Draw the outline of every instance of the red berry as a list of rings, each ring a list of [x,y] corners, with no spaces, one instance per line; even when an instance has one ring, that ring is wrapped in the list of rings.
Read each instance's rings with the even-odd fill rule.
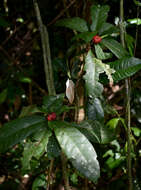
[[[92,40],[93,42],[93,43],[97,44],[100,43],[102,39],[99,35],[95,35]]]
[[[46,118],[48,121],[52,121],[56,119],[56,114],[57,113],[53,112],[49,114]]]

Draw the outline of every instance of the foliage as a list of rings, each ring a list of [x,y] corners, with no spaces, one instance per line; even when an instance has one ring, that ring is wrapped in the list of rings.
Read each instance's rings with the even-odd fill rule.
[[[141,133],[140,124],[140,84],[138,73],[141,68],[141,59],[135,57],[134,50],[135,41],[131,34],[125,34],[126,38],[126,49],[118,42],[119,32],[119,28],[111,23],[111,18],[108,18],[110,7],[103,2],[101,5],[94,3],[89,7],[85,2],[80,2],[80,8],[84,3],[84,18],[79,17],[80,13],[69,12],[68,7],[64,8],[69,18],[58,19],[54,26],[49,28],[50,40],[52,55],[52,63],[54,71],[54,84],[58,95],[50,96],[45,89],[45,82],[43,73],[46,69],[42,67],[42,54],[38,37],[37,29],[33,20],[28,24],[24,26],[24,19],[27,19],[27,15],[16,19],[17,24],[15,28],[19,25],[22,29],[19,35],[20,37],[24,35],[23,41],[20,39],[14,48],[15,42],[19,37],[14,35],[14,31],[11,25],[11,21],[0,15],[0,25],[5,34],[9,30],[9,38],[14,39],[8,47],[8,52],[3,51],[9,58],[5,58],[1,53],[0,80],[1,89],[0,96],[0,105],[3,113],[0,122],[0,146],[1,162],[12,164],[4,167],[10,168],[11,178],[16,179],[12,185],[16,188],[20,188],[21,177],[28,173],[30,182],[28,189],[38,190],[58,187],[63,184],[62,177],[66,186],[67,177],[69,182],[79,190],[85,185],[87,189],[91,189],[95,188],[100,189],[126,188],[127,176],[126,160],[127,148],[127,140],[125,136],[127,132],[126,122],[124,118],[125,113],[123,107],[124,101],[124,97],[122,89],[124,85],[122,80],[132,76],[136,76],[134,85],[138,87],[137,93],[133,88],[132,99],[133,99],[131,112],[133,119],[132,134],[130,134],[131,142],[132,159],[135,164],[134,170],[136,177],[133,181],[135,188],[141,189],[138,180],[141,172],[136,169],[139,165],[140,151],[140,137]],[[128,24],[127,27],[140,24],[140,19],[127,19]],[[65,81],[72,81],[73,85],[68,87],[74,88],[65,94]],[[33,38],[32,47],[20,48],[21,44],[26,43]],[[94,43],[93,39],[97,35],[100,39],[99,43]],[[82,109],[84,115],[83,120],[79,121],[78,117],[82,115]],[[43,18],[45,25],[47,16],[43,11]],[[71,101],[67,99],[70,92],[73,97]],[[50,18],[53,12],[49,9],[47,13]],[[56,116],[52,119],[48,119],[53,112]],[[17,57],[24,50],[24,57]],[[19,172],[16,178],[12,172],[14,171]],[[138,0],[133,2],[140,7]],[[62,161],[62,152],[65,156],[65,160]],[[40,8],[44,10],[43,6],[41,1]],[[33,14],[30,13],[29,18],[32,19]],[[10,5],[5,5],[5,11]],[[56,8],[61,4],[58,1]],[[9,18],[13,16],[9,12]],[[5,184],[0,185],[4,189]],[[65,31],[64,27],[70,29]],[[25,5],[29,5],[26,1]],[[5,122],[5,117],[8,122]],[[116,95],[120,93],[119,97]]]

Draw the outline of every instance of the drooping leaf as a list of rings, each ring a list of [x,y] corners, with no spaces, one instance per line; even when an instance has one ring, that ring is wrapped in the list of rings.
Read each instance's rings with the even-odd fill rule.
[[[113,131],[110,130],[100,122],[95,120],[86,120],[88,121],[84,121],[79,124],[78,129],[80,129],[81,132],[91,141],[95,143],[105,144],[110,142],[114,139],[114,135]]]
[[[0,104],[4,103],[7,97],[7,88],[3,90],[0,94]]]
[[[98,59],[94,58],[94,56],[91,51],[89,51],[86,57],[85,62],[84,71],[85,69],[86,73],[84,76],[85,83],[87,95],[91,98],[96,98],[101,96],[103,90],[103,86],[102,85],[99,81],[99,75],[104,72],[105,72],[108,77],[111,85],[113,82],[112,75],[110,74],[114,73],[114,70],[109,67],[109,65],[102,63],[102,61]]]
[[[68,99],[71,105],[73,103],[74,99],[74,89],[75,85],[73,81],[69,79],[68,79],[66,83],[66,96]]]
[[[41,116],[35,116],[36,115],[32,116],[26,117],[16,119],[16,120],[11,121],[7,123],[0,128],[0,152],[4,152],[5,151],[10,147],[18,143],[33,133],[37,130],[41,128],[43,128],[47,126],[47,122],[45,121],[45,117]]]
[[[56,125],[55,130],[55,134],[60,145],[63,151],[70,160],[75,168],[86,177],[91,180],[95,181],[99,178],[100,172],[99,164],[97,160],[97,156],[95,151],[93,147],[86,137],[77,129],[72,126],[68,123],[66,127],[66,122],[60,122],[57,127],[57,122]]]
[[[102,6],[98,5],[100,6],[93,5],[92,7],[91,5],[91,15],[92,23],[90,29],[91,27],[91,31],[99,31],[99,30],[102,26],[104,22],[106,22],[108,15],[109,10],[109,6],[105,5],[106,6]]]
[[[42,134],[42,132],[42,130],[40,134],[40,131],[38,135],[40,135],[41,134],[41,138],[38,141],[34,142],[29,141],[25,146],[24,149],[22,160],[22,170],[25,171],[30,169],[31,168],[30,166],[30,162],[32,158],[33,157],[37,159],[39,159],[47,150],[47,146],[49,139],[49,138],[51,135],[52,134],[51,131],[47,130],[44,130]]]
[[[93,37],[94,36],[98,33],[95,32],[85,32],[78,34],[73,37],[72,40],[82,39],[83,40],[87,43],[91,41]]]
[[[103,72],[101,69],[99,70],[96,63],[95,64],[96,60],[94,57],[94,56],[91,51],[89,51],[86,57],[85,62],[86,62],[84,68],[84,69],[86,72],[86,74],[84,76],[85,84],[87,93],[90,98],[94,98],[98,97],[102,94],[103,88],[102,84],[98,82],[99,80],[99,74]]]
[[[93,98],[95,99],[89,99],[87,105],[87,116],[89,120],[97,120],[102,122],[104,119],[104,111],[101,104],[100,100],[97,98]]]
[[[104,40],[103,38],[101,42],[103,45],[104,46],[110,50],[117,58],[122,58],[128,55],[128,52],[124,49],[120,43],[115,40],[111,38],[104,38]]]
[[[110,67],[114,69],[116,71],[113,75],[113,78],[115,82],[126,78],[131,76],[141,69],[141,59],[140,59],[133,57],[125,57],[121,59],[114,62],[112,62],[110,63]]]
[[[119,29],[115,26],[111,24],[106,22],[105,24],[104,22],[100,29],[98,33],[100,34],[98,35],[108,35],[115,34],[119,33]]]
[[[103,52],[103,51],[100,45],[98,44],[93,46],[95,47],[95,51],[97,58],[101,60],[105,60],[111,58],[112,56],[112,54],[111,53],[107,53]]]
[[[86,32],[88,31],[88,27],[86,21],[84,19],[77,17],[73,17],[75,18],[69,18],[60,20],[56,22],[56,26],[61,26],[69,28],[73,30],[75,30],[79,32]]]
[[[134,48],[135,42],[134,38],[130,35],[126,33],[125,37],[126,43],[127,48],[128,48],[130,55],[133,56],[134,54]]]

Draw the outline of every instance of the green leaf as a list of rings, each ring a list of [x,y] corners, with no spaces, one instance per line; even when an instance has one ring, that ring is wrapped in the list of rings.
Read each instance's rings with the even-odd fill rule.
[[[87,95],[91,98],[96,98],[101,96],[103,90],[103,86],[102,85],[99,81],[99,75],[104,72],[105,72],[108,77],[111,85],[113,82],[113,80],[111,74],[114,73],[114,70],[109,67],[109,65],[102,63],[101,60],[94,58],[94,56],[90,50],[87,55],[85,61],[86,62],[84,68],[84,69],[86,72],[86,74],[84,76],[85,83]]]
[[[107,53],[103,52],[103,51],[100,45],[98,44],[93,46],[95,47],[95,51],[97,58],[101,60],[105,60],[111,58],[112,56],[112,54],[111,53]]]
[[[100,122],[95,120],[91,121],[93,120],[82,121],[78,126],[78,129],[91,141],[95,143],[105,144],[110,142],[114,139],[114,135],[113,131],[110,130]]]
[[[141,25],[141,19],[139,18],[135,18],[133,19],[128,19],[127,21],[131,24]]]
[[[97,120],[102,122],[103,120],[104,122],[104,111],[101,104],[100,100],[97,98],[93,98],[95,99],[89,99],[87,105],[87,118],[90,120]]]
[[[30,106],[23,107],[21,113],[20,112],[19,118],[31,115],[35,113],[40,113],[41,111],[35,106],[37,105],[28,105]]]
[[[92,7],[91,5],[91,15],[92,23],[90,29],[91,27],[91,31],[99,31],[103,24],[104,23],[106,22],[108,15],[109,10],[109,6],[105,5],[106,6],[97,6],[93,5]]]
[[[141,133],[141,129],[140,129],[136,127],[133,127],[131,128],[135,136],[140,137]]]
[[[46,175],[45,174],[41,174],[41,175],[37,177],[34,181],[32,185],[32,190],[39,190],[40,186],[41,188],[45,186],[46,188]]]
[[[133,0],[135,4],[135,5],[140,6],[141,6],[141,2],[136,0]]]
[[[70,160],[75,168],[86,177],[91,180],[96,182],[100,175],[100,171],[99,164],[97,160],[97,156],[95,151],[93,147],[86,137],[77,129],[71,126],[71,124],[67,124],[70,125],[68,128],[65,124],[67,123],[61,122],[58,127],[55,128],[55,134],[60,145],[63,151]],[[61,128],[60,126],[61,123]]]
[[[87,43],[91,41],[94,35],[95,37],[96,33],[97,32],[85,32],[78,34],[73,37],[72,40],[82,39],[83,40]]]
[[[101,96],[103,89],[103,88],[102,84],[98,82],[99,80],[99,74],[103,72],[103,71],[98,69],[96,62],[97,64],[97,60],[94,57],[94,56],[91,51],[89,51],[86,57],[85,62],[86,62],[84,68],[84,69],[86,72],[85,76],[84,74],[85,85],[87,93],[90,98],[95,98]]]
[[[47,124],[46,120],[45,122],[45,117],[41,116],[37,116],[33,115],[35,116],[23,117],[25,118],[19,118],[15,120],[9,122],[4,125],[0,128],[0,152],[4,152],[5,151],[10,147],[18,143],[33,133],[37,130],[42,129],[40,128],[45,128]]]
[[[128,52],[124,49],[120,43],[115,40],[111,38],[104,38],[103,40],[102,38],[101,44],[107,48],[118,58],[122,58],[128,55]]]
[[[119,29],[115,26],[109,23],[103,23],[103,24],[100,29],[98,33],[100,33],[98,34],[102,36],[103,35],[108,35],[115,34],[119,33]]]
[[[135,55],[134,54],[134,48],[135,42],[134,38],[130,35],[126,33],[125,35],[126,45],[128,49],[131,56]]]
[[[20,82],[27,83],[31,83],[32,82],[31,78],[27,77],[21,76],[19,79]]]
[[[86,32],[88,31],[88,27],[86,21],[84,19],[77,17],[73,17],[75,18],[69,18],[60,20],[56,22],[56,26],[61,26],[69,28],[73,30],[75,30],[79,32]]]
[[[110,63],[110,67],[114,69],[116,72],[112,75],[115,82],[116,82],[120,80],[124,79],[131,76],[141,69],[141,59],[140,59],[133,57],[125,57],[121,59],[114,62],[112,62]]]
[[[49,158],[54,158],[59,156],[61,152],[60,147],[56,138],[52,135],[49,139],[49,141],[47,145],[47,154]]]
[[[39,159],[47,150],[47,146],[49,139],[49,138],[51,135],[52,134],[51,131],[47,130],[44,130],[44,134],[42,134],[42,130],[39,134],[40,135],[41,133],[41,137],[39,141],[33,142],[29,141],[28,144],[27,142],[24,148],[22,162],[22,171],[25,171],[31,169],[30,164],[30,162],[32,158],[33,157],[37,159]]]
[[[41,111],[44,111],[45,113],[49,113],[53,112],[60,113],[60,110],[63,104],[64,96],[64,94],[59,94],[61,95],[53,96],[45,96],[43,100],[43,105]]]
[[[4,103],[7,97],[7,88],[3,90],[0,94],[0,104]]]

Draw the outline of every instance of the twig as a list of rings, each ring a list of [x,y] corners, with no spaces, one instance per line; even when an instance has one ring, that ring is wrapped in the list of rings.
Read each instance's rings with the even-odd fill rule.
[[[55,23],[67,10],[68,9],[74,4],[76,0],[72,0],[70,4],[63,10],[62,11],[62,12],[53,19],[47,26],[49,26]]]

